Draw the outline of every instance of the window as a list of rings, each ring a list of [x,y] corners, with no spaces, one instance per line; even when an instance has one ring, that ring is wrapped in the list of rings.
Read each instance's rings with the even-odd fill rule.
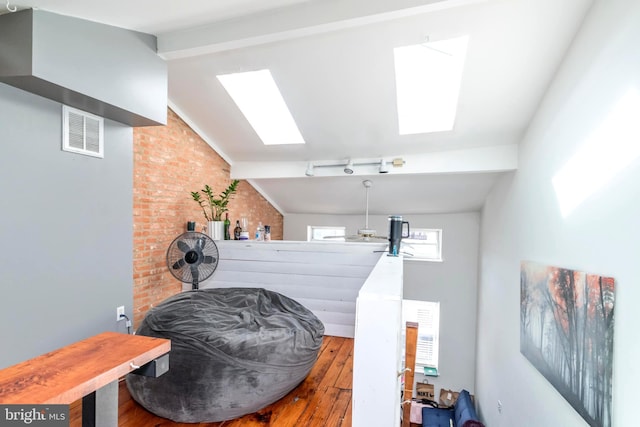
[[[442,261],[442,229],[437,229],[411,228],[409,238],[405,238],[401,241],[404,245],[403,251],[411,255],[404,259],[410,259],[434,261]]]
[[[345,240],[346,231],[345,227],[321,226],[307,226],[307,241],[323,241],[344,242]]]
[[[438,369],[439,339],[439,328],[440,306],[440,302],[435,302],[412,300],[403,300],[402,310],[403,324],[403,332],[406,322],[418,322],[418,337],[416,357],[416,372],[420,372],[425,366]]]

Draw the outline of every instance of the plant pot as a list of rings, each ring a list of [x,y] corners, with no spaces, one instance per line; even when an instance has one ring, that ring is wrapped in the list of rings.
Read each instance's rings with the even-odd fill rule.
[[[210,237],[214,240],[224,240],[224,221],[209,221],[207,227],[208,233]]]

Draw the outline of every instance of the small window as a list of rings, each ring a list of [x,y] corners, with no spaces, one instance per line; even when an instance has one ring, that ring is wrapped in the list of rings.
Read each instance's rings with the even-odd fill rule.
[[[418,322],[418,337],[416,357],[416,372],[420,372],[425,367],[435,368],[437,371],[438,365],[439,343],[439,331],[440,303],[436,302],[412,300],[403,300],[402,310],[403,326],[408,322]]]
[[[104,133],[103,126],[104,118],[64,105],[63,108],[63,151],[71,152],[90,156],[104,158],[103,149],[103,137]]]
[[[442,261],[442,229],[437,229],[411,228],[409,238],[405,238],[401,241],[404,245],[403,251],[411,255],[404,259],[410,259],[434,261]]]
[[[323,241],[344,242],[345,240],[346,231],[345,227],[319,226],[307,226],[307,241]]]

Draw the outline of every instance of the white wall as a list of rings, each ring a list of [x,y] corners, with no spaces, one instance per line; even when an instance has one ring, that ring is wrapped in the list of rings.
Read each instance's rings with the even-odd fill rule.
[[[503,178],[491,192],[482,214],[481,239],[481,259],[476,389],[483,420],[491,427],[509,426],[528,427],[559,426],[568,427],[588,425],[519,352],[519,267],[521,260],[530,260],[614,277],[616,281],[616,298],[614,342],[613,425],[623,427],[637,425],[637,385],[640,381],[640,374],[637,362],[640,358],[640,341],[638,337],[640,289],[637,282],[637,265],[640,252],[640,160],[636,158],[601,188],[591,184],[592,194],[565,218],[561,213],[552,182],[556,173],[585,145],[620,97],[632,89],[640,90],[640,5],[637,0],[598,0],[589,14],[555,79],[520,147],[519,170],[511,177]],[[608,153],[612,152],[615,142],[635,131],[633,146],[640,144],[637,127],[640,117],[639,107],[631,114],[636,130],[607,135]],[[503,402],[502,414],[497,411],[497,399]],[[591,176],[602,167],[593,167]],[[605,155],[599,154],[602,163]]]
[[[409,221],[412,228],[439,228],[443,230],[443,262],[429,262],[405,260],[404,265],[404,298],[440,302],[441,318],[440,329],[441,337],[439,377],[429,379],[435,386],[436,396],[441,386],[448,389],[458,389],[465,388],[473,393],[475,389],[475,353],[479,239],[480,215],[476,211],[471,213],[404,215],[403,219]],[[306,240],[306,225],[347,226],[347,234],[354,234],[364,226],[364,215],[310,215],[296,214],[284,216],[284,240]],[[382,235],[388,235],[388,216],[378,215],[369,215],[369,225]],[[424,377],[416,374],[416,380],[422,381]]]
[[[403,350],[402,341],[402,318],[403,264],[400,257],[390,257],[382,255],[378,261],[360,290],[357,299],[357,310],[353,362],[352,427],[387,426],[397,425],[401,411],[401,378],[397,375],[401,368]]]
[[[418,216],[412,223],[425,224],[421,227],[439,228],[443,229],[443,262],[404,261],[404,299],[440,301],[440,330],[439,377],[429,378],[429,382],[434,384],[437,397],[441,388],[459,390],[463,388],[475,393],[475,360],[479,235],[480,214],[476,212],[467,213]],[[416,375],[416,381],[424,380],[424,375]]]

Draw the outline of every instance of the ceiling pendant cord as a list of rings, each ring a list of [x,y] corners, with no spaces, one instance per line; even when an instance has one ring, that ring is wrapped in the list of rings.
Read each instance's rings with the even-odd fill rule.
[[[17,10],[17,6],[13,6],[13,9],[10,5],[10,0],[7,0],[6,7],[6,9],[10,12],[16,12]]]
[[[369,190],[371,186],[372,182],[368,180],[363,181],[363,183],[366,189],[366,200],[365,221],[365,230],[369,230],[368,218],[369,212]]]

